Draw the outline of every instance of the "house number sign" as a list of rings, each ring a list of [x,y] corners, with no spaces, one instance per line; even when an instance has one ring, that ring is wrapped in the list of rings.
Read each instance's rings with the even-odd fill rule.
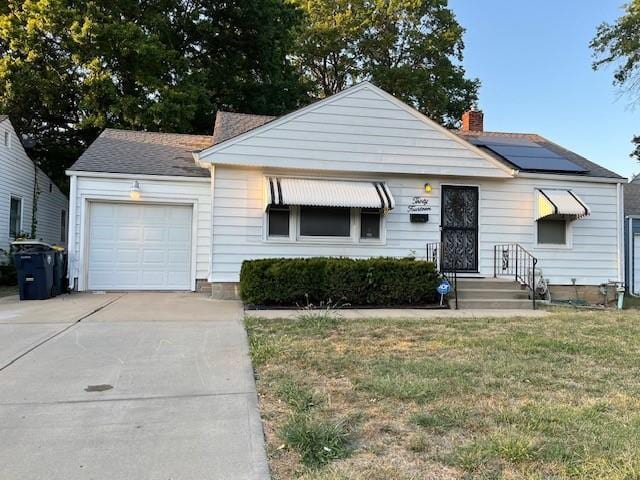
[[[427,214],[431,212],[432,208],[429,203],[430,203],[430,199],[425,197],[419,197],[415,196],[417,197],[413,197],[412,202],[408,207],[408,212],[411,214]]]

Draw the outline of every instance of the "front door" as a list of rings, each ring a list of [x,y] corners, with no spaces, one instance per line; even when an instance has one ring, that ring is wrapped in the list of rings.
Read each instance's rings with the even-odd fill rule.
[[[442,223],[441,229],[442,253],[442,271],[449,272],[456,270],[460,272],[478,272],[478,188],[466,186],[450,186],[442,185],[441,215]]]

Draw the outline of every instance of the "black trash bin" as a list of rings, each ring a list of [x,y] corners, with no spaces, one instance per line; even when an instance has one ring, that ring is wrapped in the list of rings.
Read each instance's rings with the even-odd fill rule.
[[[59,295],[68,291],[68,282],[66,277],[67,269],[67,252],[56,248],[54,252],[54,267],[53,272],[54,294]]]
[[[40,300],[50,298],[55,295],[54,277],[55,251],[51,247],[44,244],[36,244],[29,246],[23,244],[14,246],[18,252],[14,254],[14,261],[18,279],[20,298],[22,300]]]

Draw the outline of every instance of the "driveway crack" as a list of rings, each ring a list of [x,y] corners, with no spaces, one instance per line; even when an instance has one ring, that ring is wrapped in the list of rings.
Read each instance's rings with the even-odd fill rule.
[[[125,294],[119,296],[97,307],[93,310],[79,318],[70,324],[31,347],[4,365],[0,367],[0,372],[1,372],[19,360],[58,336],[64,333],[84,320],[112,304],[124,296]]]

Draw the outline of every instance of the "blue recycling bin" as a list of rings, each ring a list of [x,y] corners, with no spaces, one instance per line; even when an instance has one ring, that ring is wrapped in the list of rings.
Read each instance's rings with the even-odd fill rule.
[[[51,250],[44,250],[40,251],[21,252],[14,255],[14,261],[17,273],[20,297],[21,300],[41,300],[50,298],[55,296],[54,277],[55,251]]]
[[[54,295],[58,295],[68,292],[68,284],[66,276],[67,270],[67,253],[63,250],[56,249],[53,253],[54,257],[53,275]]]

